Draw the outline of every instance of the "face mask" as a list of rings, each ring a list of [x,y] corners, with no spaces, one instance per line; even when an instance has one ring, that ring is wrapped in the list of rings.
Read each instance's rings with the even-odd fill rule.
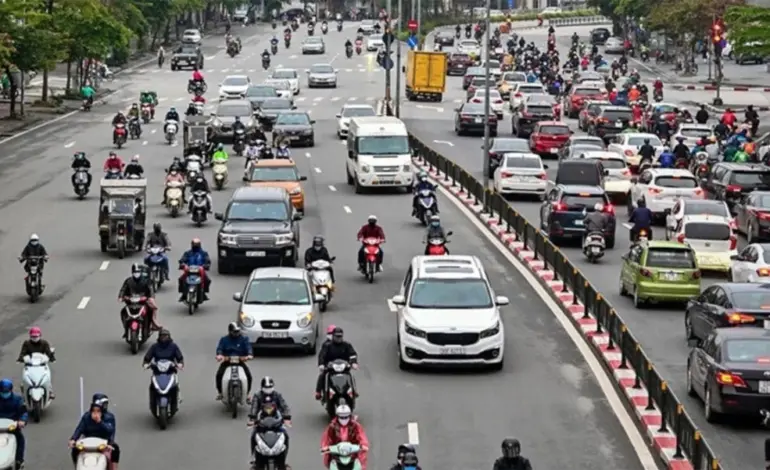
[[[30,338],[31,341],[35,343],[39,342],[41,338],[40,336],[34,336]]]
[[[368,225],[373,227],[374,225],[375,227],[376,223],[375,221],[372,221],[368,222]]]
[[[197,253],[198,252],[202,249],[199,247],[194,247],[193,246],[192,251]]]
[[[318,251],[323,247],[319,246],[314,246],[314,248],[317,252]]]
[[[5,399],[6,399],[10,398],[11,394],[11,392],[0,392],[0,398]]]
[[[35,246],[37,246],[39,243],[39,241],[33,240],[35,241],[30,241],[30,245]]]
[[[155,231],[154,229],[154,233],[157,235],[161,235],[161,231],[160,229],[156,229]]]
[[[338,422],[343,426],[347,425],[349,423],[350,419],[351,418],[348,417],[344,418],[338,418]]]
[[[141,273],[132,273],[132,277],[135,279],[139,279],[141,277]]]
[[[341,343],[343,340],[344,339],[340,336],[333,336],[332,338],[335,343]]]
[[[271,395],[273,393],[274,389],[272,388],[262,388],[262,393],[267,395]]]
[[[438,222],[431,222],[431,226],[434,227],[439,227],[440,225],[440,223]]]

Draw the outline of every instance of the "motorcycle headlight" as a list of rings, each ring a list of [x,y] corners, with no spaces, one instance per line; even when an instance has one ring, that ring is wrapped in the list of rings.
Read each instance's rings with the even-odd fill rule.
[[[362,173],[366,173],[370,172],[370,167],[367,165],[362,165],[361,167],[361,171]]]
[[[416,328],[411,325],[407,322],[405,322],[405,332],[410,335],[413,336],[421,338],[426,338],[428,334],[424,331]]]
[[[219,237],[220,242],[224,245],[229,245],[233,246],[237,245],[236,239],[236,235],[232,234],[220,234]]]
[[[212,122],[212,126],[217,127],[221,127],[222,125],[222,121],[218,120],[220,119],[215,118]]]
[[[253,327],[254,326],[256,322],[254,318],[250,316],[243,312],[240,312],[239,317],[240,322],[244,327],[249,328]]]
[[[498,321],[495,325],[494,327],[484,330],[480,333],[480,338],[485,338],[492,337],[500,333],[500,322]]]
[[[297,319],[297,325],[301,328],[306,328],[311,324],[313,317],[312,311],[308,313],[301,316]]]
[[[276,244],[279,245],[284,245],[289,244],[293,242],[293,233],[289,233],[287,234],[281,234],[276,237]]]

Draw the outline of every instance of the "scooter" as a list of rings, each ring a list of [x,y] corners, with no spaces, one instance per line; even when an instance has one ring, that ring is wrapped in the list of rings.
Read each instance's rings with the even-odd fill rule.
[[[207,220],[208,207],[208,202],[207,193],[204,191],[196,191],[192,193],[192,203],[191,220],[195,223],[197,227],[201,227]]]
[[[17,422],[9,419],[0,419],[0,470],[15,470],[16,468],[15,456],[17,447],[17,442],[16,437],[13,433],[17,428]]]
[[[139,296],[123,297],[125,304],[123,308],[124,313],[122,316],[125,322],[124,327],[127,333],[125,338],[130,347],[130,351],[134,355],[138,353],[140,346],[146,342],[150,335],[147,317],[147,298]]]
[[[165,129],[165,137],[168,144],[171,145],[176,141],[176,135],[178,131],[178,122],[173,120],[167,120],[164,125]]]
[[[243,152],[245,145],[245,129],[238,128],[235,132],[233,145],[233,149],[237,157],[243,156]]]
[[[82,168],[74,169],[74,189],[75,193],[78,197],[81,201],[87,195],[89,191],[88,180],[89,173],[87,169]]]
[[[75,446],[79,453],[75,466],[75,470],[107,470],[112,467],[111,456],[111,448],[107,440],[95,437],[86,437],[77,441]]]
[[[213,179],[214,185],[217,190],[222,190],[228,181],[228,169],[226,164],[219,162],[214,162],[212,166]]]
[[[192,184],[202,171],[202,160],[201,156],[194,154],[186,156],[185,174],[187,174],[187,178],[188,184]]]
[[[178,216],[183,203],[183,191],[184,183],[173,181],[167,184],[166,197],[166,207],[172,217],[175,218]]]
[[[439,237],[428,239],[427,242],[428,246],[427,253],[428,256],[441,256],[448,255],[449,252],[446,246],[449,242],[448,237],[452,235],[453,231],[448,231],[443,239]]]
[[[263,69],[266,70],[270,67],[270,60],[268,59],[263,59],[262,62]]]
[[[285,47],[286,49],[290,48],[291,38],[289,35],[285,35],[284,39]]]
[[[331,299],[334,288],[331,278],[331,264],[336,258],[332,256],[331,262],[324,260],[317,260],[311,263],[307,268],[310,272],[316,294],[323,296],[324,300],[319,303],[319,308],[321,312],[325,312]]]
[[[587,259],[592,263],[597,263],[599,259],[603,257],[606,249],[606,244],[604,235],[600,232],[592,232],[587,234],[584,240],[582,250]]]
[[[337,359],[326,364],[325,392],[322,396],[322,403],[325,407],[329,418],[334,418],[336,408],[343,403],[348,405],[352,411],[355,407],[355,400],[357,396],[351,372],[352,368],[351,364],[342,359]]]
[[[223,393],[222,401],[234,420],[238,417],[239,407],[245,405],[248,393],[248,385],[246,373],[241,369],[246,366],[241,364],[248,359],[236,356],[232,356],[223,358],[230,364],[222,378],[221,385]]]
[[[346,56],[347,58],[351,58],[353,54],[353,48],[351,47],[346,47]]]
[[[27,273],[25,276],[25,289],[31,303],[37,302],[44,289],[42,282],[42,274],[41,270],[45,257],[41,256],[30,256],[26,258],[27,268]]]
[[[322,24],[321,29],[323,35],[326,35],[328,31],[328,26],[326,24]]]
[[[193,315],[202,302],[203,298],[202,294],[203,290],[202,280],[205,272],[202,266],[185,266],[184,269],[185,273],[186,293],[184,302],[187,306],[189,315]]]
[[[147,248],[149,273],[149,279],[154,292],[159,291],[165,280],[165,273],[163,272],[161,267],[164,261],[164,256],[167,249],[161,246],[152,246]]]
[[[370,284],[374,282],[374,276],[377,271],[377,262],[380,251],[380,246],[383,242],[383,240],[376,238],[367,238],[363,240],[365,257],[364,260],[363,273]]]
[[[343,24],[342,22],[338,22],[337,25],[337,31],[340,32],[341,32],[343,28]]]
[[[149,123],[151,119],[151,108],[150,104],[144,102],[141,106],[140,115],[141,113],[141,118],[144,123],[145,124],[149,124]]]
[[[361,451],[361,446],[347,442],[339,442],[341,443],[329,447],[325,452],[331,454],[332,457],[329,470],[338,470],[342,469],[351,470],[362,470],[362,466],[356,454]]]
[[[115,144],[118,149],[121,149],[124,144],[126,143],[127,139],[126,131],[124,123],[116,123],[114,130],[114,138]]]
[[[272,45],[271,43],[271,51],[272,55],[276,55],[278,51],[278,47],[277,43],[273,43]]]
[[[430,219],[436,212],[436,200],[434,191],[427,189],[422,189],[417,195],[417,208],[415,216],[420,220],[423,225],[428,226]]]
[[[286,468],[285,464],[287,447],[286,442],[287,437],[284,428],[284,419],[277,411],[274,416],[266,416],[253,426],[259,430],[254,437],[254,447],[252,450],[252,455],[254,462],[251,470],[265,470]]]
[[[141,135],[141,130],[138,118],[132,118],[129,122],[129,130],[130,138],[133,139],[139,139]]]
[[[168,360],[155,361],[154,359],[145,367],[152,370],[151,386],[149,392],[149,403],[150,411],[156,419],[161,430],[165,430],[170,420],[178,411],[180,402],[179,397],[178,367],[175,362]]]
[[[23,374],[22,390],[30,416],[35,423],[40,422],[42,412],[52,403],[51,394],[52,387],[51,380],[51,374],[49,366],[49,356],[39,353],[32,353],[34,354],[24,356],[23,361],[24,365]]]

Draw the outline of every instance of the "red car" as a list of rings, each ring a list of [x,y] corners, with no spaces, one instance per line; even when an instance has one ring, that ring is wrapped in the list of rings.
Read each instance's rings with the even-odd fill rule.
[[[571,118],[577,118],[579,113],[582,108],[585,101],[588,100],[605,100],[606,96],[605,92],[599,88],[576,85],[571,92],[565,104],[565,115]]]
[[[466,71],[469,67],[473,65],[473,61],[469,55],[464,53],[453,53],[449,55],[447,65],[447,75],[464,75]]]
[[[532,152],[541,155],[553,155],[555,158],[559,149],[569,138],[572,134],[572,132],[566,123],[559,121],[541,121],[536,124],[529,140]]]

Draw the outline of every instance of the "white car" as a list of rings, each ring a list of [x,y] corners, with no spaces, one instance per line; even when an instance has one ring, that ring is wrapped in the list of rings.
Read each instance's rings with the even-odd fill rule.
[[[292,91],[294,95],[298,95],[300,92],[300,84],[299,75],[296,69],[277,69],[270,75],[269,79],[278,80],[285,80],[289,82]]]
[[[220,101],[231,99],[240,99],[244,98],[248,89],[251,84],[250,78],[245,75],[232,75],[226,77],[220,85],[218,94]]]
[[[187,43],[200,44],[202,40],[201,32],[197,29],[189,29],[184,31],[182,38],[182,43]]]
[[[360,25],[359,27],[362,31],[364,35],[368,35],[373,33],[375,30],[374,26],[376,24],[374,20],[363,20]]]
[[[504,102],[499,92],[494,89],[490,89],[490,107],[500,120],[503,116],[503,110]],[[477,89],[472,97],[468,101],[475,103],[484,103],[486,90],[484,89]]]
[[[683,143],[691,148],[694,147],[701,138],[705,136],[707,137],[713,134],[712,128],[706,124],[688,123],[682,123],[675,134],[671,138],[670,143],[672,147],[677,144],[679,138],[684,138]]]
[[[679,225],[683,217],[691,215],[708,215],[714,218],[721,218],[730,225],[734,232],[737,228],[736,221],[731,214],[727,205],[724,201],[704,199],[694,199],[682,198],[676,201],[671,211],[666,217],[666,239],[669,240],[675,238],[675,234],[679,229]]]
[[[249,10],[248,7],[243,6],[236,9],[233,14],[233,20],[239,22],[243,22],[247,20],[248,18],[248,14]]]
[[[378,51],[382,47],[384,47],[383,36],[380,34],[372,34],[367,37],[366,42],[366,50],[370,52]]]
[[[542,10],[541,9],[541,14],[553,14],[562,13],[562,9],[560,7],[556,7],[550,6],[551,7],[547,7]]]
[[[731,265],[729,279],[733,282],[761,283],[763,284],[770,283],[770,244],[755,243],[747,246],[737,255],[735,256]]]
[[[264,84],[269,85],[275,87],[277,93],[281,98],[285,98],[289,100],[293,103],[294,101],[294,93],[292,89],[291,83],[287,80],[283,79],[268,79],[264,81]]]
[[[667,210],[671,210],[676,201],[681,198],[704,199],[704,193],[699,185],[699,181],[690,171],[682,169],[672,169],[650,168],[643,171],[639,178],[632,178],[632,184],[629,194],[628,205],[629,213],[636,207],[638,199],[644,199],[646,205],[656,217],[662,218]]]
[[[348,134],[348,129],[351,117],[376,116],[376,113],[372,106],[361,104],[345,104],[337,115],[337,134],[340,139],[346,138]]]
[[[509,105],[510,111],[514,111],[524,103],[527,95],[536,94],[548,94],[543,84],[537,82],[535,83],[517,83],[511,88]]]
[[[460,41],[457,47],[457,52],[462,53],[468,54],[472,59],[479,59],[481,52],[481,47],[479,43],[475,40],[471,39],[464,39]]]
[[[397,341],[399,366],[402,370],[421,365],[474,365],[490,367],[499,370],[503,368],[505,340],[504,327],[498,307],[508,305],[509,298],[495,295],[480,260],[476,257],[464,255],[448,255],[444,256],[417,256],[412,259],[399,293],[390,300],[397,313]]]
[[[490,71],[490,75],[494,76],[499,80],[502,74],[501,65],[499,61],[495,60],[490,60],[489,63]],[[486,67],[486,63],[483,63],[479,66],[485,69]]]
[[[505,153],[502,158],[501,163],[495,170],[493,176],[493,183],[495,191],[503,196],[514,195],[536,195],[540,201],[544,200],[548,183],[548,179],[545,171],[548,167],[543,164],[540,156],[532,153]]]
[[[624,156],[611,152],[598,150],[596,151],[587,151],[580,154],[578,158],[593,159],[601,161],[602,167],[606,172],[604,179],[604,189],[610,199],[614,201],[623,200],[628,196],[631,186],[631,181],[632,175]]]
[[[621,133],[611,138],[607,150],[613,152],[623,155],[630,166],[635,167],[639,165],[641,158],[638,154],[639,148],[644,144],[646,139],[649,139],[649,143],[655,148],[655,153],[656,157],[662,153],[665,147],[662,141],[655,134],[641,133]]]
[[[683,217],[676,235],[675,240],[690,246],[694,251],[698,267],[703,270],[729,272],[732,264],[732,257],[737,255],[737,237],[726,221],[721,217],[715,217],[707,215],[691,215]]]

